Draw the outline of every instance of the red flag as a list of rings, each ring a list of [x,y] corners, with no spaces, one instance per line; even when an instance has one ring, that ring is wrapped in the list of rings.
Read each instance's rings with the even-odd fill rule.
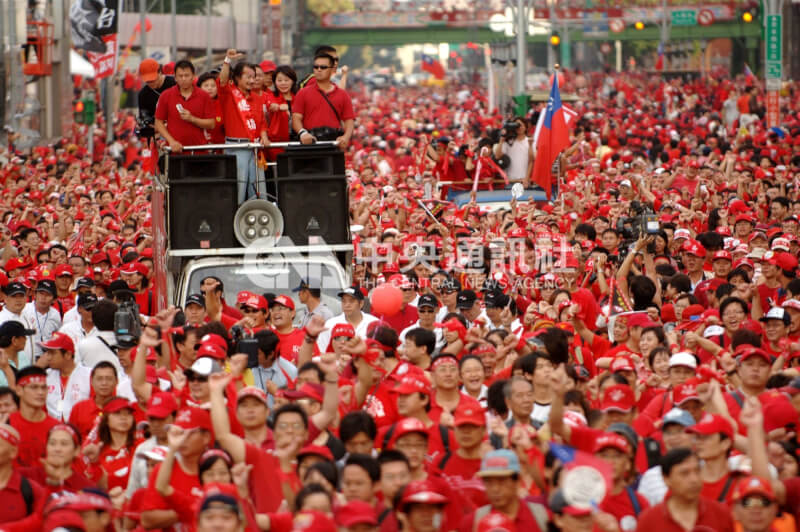
[[[533,182],[542,187],[547,195],[547,199],[551,199],[552,177],[552,165],[560,153],[569,146],[569,135],[560,96],[558,85],[558,76],[554,76],[550,95],[539,135],[532,178]]]
[[[426,54],[422,54],[422,70],[430,73],[437,79],[444,79],[446,73],[444,67],[437,61],[432,57]]]

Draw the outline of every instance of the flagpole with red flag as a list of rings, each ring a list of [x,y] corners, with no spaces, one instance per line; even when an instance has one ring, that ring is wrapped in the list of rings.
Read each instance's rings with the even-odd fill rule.
[[[552,166],[562,151],[569,146],[569,134],[561,101],[558,83],[558,65],[553,78],[550,94],[539,134],[532,174],[532,181],[544,189],[548,199],[551,200],[552,188]]]

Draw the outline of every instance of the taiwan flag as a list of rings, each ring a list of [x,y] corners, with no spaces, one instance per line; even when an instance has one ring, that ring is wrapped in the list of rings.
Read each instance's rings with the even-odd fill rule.
[[[440,80],[445,78],[445,70],[443,66],[436,60],[432,57],[426,54],[422,54],[422,70],[431,73],[435,78]]]
[[[535,158],[535,162],[532,172],[532,181],[540,186],[547,193],[547,198],[551,200],[552,176],[552,165],[562,151],[569,146],[569,135],[563,107],[561,102],[558,84],[558,76],[553,76],[552,88],[545,112],[541,129],[539,133]]]
[[[747,63],[744,64],[744,69],[745,81],[746,81],[748,85],[752,85],[753,81],[754,83],[756,79],[756,77],[752,71],[749,67]]]

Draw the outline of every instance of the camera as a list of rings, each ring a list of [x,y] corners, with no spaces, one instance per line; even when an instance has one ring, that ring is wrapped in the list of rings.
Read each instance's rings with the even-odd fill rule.
[[[114,330],[116,342],[119,347],[126,349],[134,347],[138,345],[142,332],[139,310],[135,300],[131,299],[122,302],[118,307],[114,317]]]
[[[246,336],[244,329],[238,325],[231,328],[231,333],[235,348],[234,352],[246,354],[248,358],[247,368],[254,368],[259,366],[258,353],[258,340],[254,338]]]
[[[135,132],[138,137],[155,137],[155,132],[154,126],[155,120],[155,116],[145,110],[140,110],[138,117],[137,115]]]
[[[617,231],[620,235],[623,241],[620,246],[620,260],[623,260],[629,248],[643,235],[656,235],[660,230],[660,226],[657,215],[654,212],[649,204],[643,204],[635,200],[630,203],[630,211],[633,216],[625,217],[620,217],[617,222]],[[648,252],[652,254],[655,252],[654,244],[648,244]]]
[[[519,121],[513,120],[515,121],[507,121],[503,124],[504,138],[507,141],[513,141],[517,137],[520,126]]]

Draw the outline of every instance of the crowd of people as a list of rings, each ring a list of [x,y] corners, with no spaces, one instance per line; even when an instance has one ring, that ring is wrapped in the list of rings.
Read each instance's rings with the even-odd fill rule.
[[[559,156],[559,195],[552,204],[513,199],[501,209],[482,206],[476,193],[463,207],[447,201],[448,192],[497,187],[528,186],[535,149],[531,141],[541,104],[521,118],[490,110],[482,88],[454,83],[443,87],[392,87],[375,91],[348,81],[334,49],[326,46],[315,53],[313,74],[302,81],[289,66],[248,65],[231,49],[219,70],[197,75],[191,62],[181,61],[167,69],[148,59],[142,63],[139,120],[125,113],[114,117],[115,141],[88,152],[85,139],[96,132],[81,125],[58,143],[19,150],[13,134],[3,151],[0,346],[0,530],[105,530],[474,532],[692,530],[794,531],[800,515],[800,280],[797,276],[800,250],[800,87],[788,82],[781,93],[782,127],[766,128],[763,87],[748,77],[667,80],[640,72],[559,73],[561,90],[575,94],[570,147]],[[340,314],[321,301],[320,279],[306,278],[293,292],[264,294],[255,286],[226,302],[223,279],[208,276],[180,307],[157,308],[153,290],[151,151],[160,143],[179,153],[187,145],[245,141],[330,140],[346,152],[353,244],[352,285],[339,292]],[[115,335],[115,314],[133,300],[144,320],[140,338],[132,340]],[[257,192],[260,170],[252,152],[239,158],[240,202]]]

